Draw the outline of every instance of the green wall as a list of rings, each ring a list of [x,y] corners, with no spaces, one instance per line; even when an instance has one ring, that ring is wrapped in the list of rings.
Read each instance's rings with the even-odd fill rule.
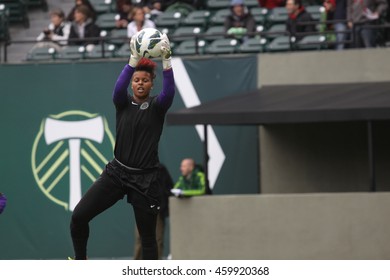
[[[81,121],[93,118],[102,118],[104,127],[104,136],[101,143],[91,140],[80,140],[81,189],[84,193],[104,166],[106,160],[112,158],[113,139],[115,135],[115,113],[111,98],[112,88],[126,61],[105,61],[84,63],[0,65],[1,128],[0,149],[1,160],[0,165],[2,182],[0,189],[8,198],[8,204],[0,219],[0,259],[63,259],[73,254],[69,230],[71,211],[69,204],[70,181],[69,176],[69,139],[63,139],[47,145],[45,127],[48,118],[63,121]],[[214,194],[258,193],[257,162],[257,127],[221,127],[212,127],[226,157],[214,186]],[[255,88],[257,83],[257,64],[256,55],[236,58],[206,58],[194,60],[184,60],[183,64],[202,103]],[[132,258],[134,223],[132,208],[123,200],[91,222],[91,234],[88,253],[91,258]],[[161,161],[166,164],[175,180],[179,175],[179,165],[182,158],[186,156],[194,157],[199,162],[203,161],[203,145],[194,127],[182,126],[166,126],[161,140],[160,155]],[[171,111],[183,108],[182,92],[178,92]],[[158,73],[155,89],[161,89],[161,73]],[[180,77],[182,73],[175,72],[175,76]]]

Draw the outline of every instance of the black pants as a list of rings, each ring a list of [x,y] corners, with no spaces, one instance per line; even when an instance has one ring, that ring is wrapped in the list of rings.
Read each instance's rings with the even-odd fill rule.
[[[70,230],[76,259],[87,259],[87,244],[89,236],[89,222],[96,216],[112,206],[126,195],[128,200],[133,206],[136,224],[140,234],[143,251],[142,250],[143,259],[158,259],[157,245],[156,240],[156,224],[159,205],[159,186],[157,180],[157,172],[153,170],[151,171],[138,173],[130,172],[114,161],[108,163],[103,172],[86,193],[75,208],[71,219]]]

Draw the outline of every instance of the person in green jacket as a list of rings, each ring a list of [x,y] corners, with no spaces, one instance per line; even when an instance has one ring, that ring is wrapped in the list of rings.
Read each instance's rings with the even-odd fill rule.
[[[203,171],[196,165],[195,161],[191,158],[186,158],[182,160],[180,167],[181,175],[171,191],[174,195],[178,197],[185,196],[191,196],[204,195],[206,192],[206,184],[205,175]]]

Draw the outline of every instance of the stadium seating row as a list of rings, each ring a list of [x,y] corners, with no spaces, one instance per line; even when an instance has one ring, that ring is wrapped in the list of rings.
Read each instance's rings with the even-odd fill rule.
[[[233,39],[225,38],[223,24],[226,17],[230,12],[230,0],[207,0],[207,10],[182,9],[175,7],[170,7],[155,19],[157,28],[168,34],[172,42],[174,52],[178,55],[183,55],[201,53],[221,53],[278,51],[291,50],[290,45],[282,42],[288,38],[285,33],[285,22],[287,18],[287,10],[283,7],[270,10],[258,6],[257,0],[245,0],[246,5],[254,17],[257,24],[257,30],[263,32],[261,37],[252,38],[243,44]],[[92,4],[98,13],[97,23],[102,29],[102,35],[107,43],[105,57],[112,57],[121,56],[122,50],[125,57],[129,55],[126,49],[128,39],[126,29],[115,29],[116,0],[90,0]],[[0,0],[0,41],[9,38],[8,23],[19,22],[28,28],[29,24],[27,12],[27,7],[38,6],[47,11],[47,0]],[[77,47],[70,47],[58,52],[47,49],[30,51],[27,55],[27,60],[44,59],[81,59],[102,57],[101,48],[97,47],[93,52],[79,52]],[[319,20],[324,11],[322,6],[314,5],[306,7],[315,20]],[[318,42],[324,36],[318,36],[314,38]],[[314,48],[323,48],[322,43]],[[136,4],[137,0],[133,0]]]
[[[282,35],[269,40],[265,38],[252,38],[242,43],[235,39],[222,38],[209,41],[202,40],[196,41],[192,39],[185,40],[177,44],[173,44],[173,51],[174,55],[180,56],[200,54],[222,54],[245,53],[277,52],[295,50],[313,50],[326,49],[328,46],[324,35],[310,35],[303,38],[300,42],[296,43],[287,36]],[[121,45],[110,43],[95,46],[92,51],[86,51],[85,47],[73,46],[68,46],[58,50],[51,47],[34,48],[27,54],[26,61],[32,61],[73,60],[94,59],[122,57],[128,57],[130,52],[128,42]]]
[[[97,13],[102,14],[115,12],[116,4],[115,0],[89,0],[94,7]],[[232,0],[206,0],[205,5],[208,11],[212,12],[229,7]],[[183,12],[187,11],[195,10],[195,8],[183,2],[181,3],[176,3],[171,6],[173,7],[168,7],[166,11],[179,11]],[[244,0],[246,7],[250,8],[259,6],[258,0]],[[133,4],[138,5],[141,1],[139,0],[132,0]]]
[[[223,8],[214,11],[214,14],[208,10],[197,10],[189,12],[184,18],[178,11],[167,11],[162,14],[155,20],[157,28],[163,32],[168,34],[171,42],[178,46],[182,41],[194,40],[195,36],[198,40],[204,41],[204,45],[210,45],[211,41],[225,38],[225,33],[223,24],[226,16],[230,13],[229,9]],[[286,32],[285,22],[288,16],[285,8],[276,8],[272,10],[268,10],[257,6],[250,9],[255,18],[257,25],[257,31],[262,33],[262,37],[268,42],[277,37],[283,35],[288,35]],[[100,14],[96,23],[104,30],[103,34],[111,38],[108,42],[118,46],[124,43],[127,39],[127,29],[115,29],[115,13]],[[308,11],[312,14],[314,19],[319,20],[324,11],[322,6],[309,6]],[[191,44],[188,42],[177,50],[187,49],[187,47]],[[250,41],[254,43],[255,39]],[[264,48],[258,48],[261,50]]]
[[[168,33],[170,40],[172,44],[177,45],[183,41],[192,40],[203,40],[207,42],[210,42],[217,39],[223,39],[227,37],[224,30],[224,26],[220,25],[210,26],[207,30],[202,27],[192,26],[183,26],[179,27],[173,31],[162,30]],[[276,24],[267,29],[263,26],[259,25],[257,29],[257,35],[252,37],[260,38],[261,37],[266,39],[269,41],[281,35],[290,35],[286,33],[286,28],[284,23],[279,23],[281,24]],[[122,44],[128,41],[126,29],[114,29],[106,31],[105,30],[101,32],[101,37],[106,37],[106,41],[117,46]]]
[[[166,11],[154,19],[157,29],[168,31],[169,33],[173,33],[175,29],[185,26],[196,26],[205,29],[210,26],[223,25],[226,17],[230,14],[230,8],[223,8],[213,12],[206,10],[198,10],[192,11],[185,15],[177,11]],[[288,17],[287,10],[283,7],[270,10],[260,7],[252,7],[250,10],[257,24],[268,28],[276,24],[285,23]],[[97,19],[97,23],[102,29],[109,30],[115,29],[115,22],[116,12],[109,12],[98,15]],[[324,6],[315,5],[311,6],[308,6],[307,9],[316,21],[320,20],[321,16],[325,11],[323,7]]]

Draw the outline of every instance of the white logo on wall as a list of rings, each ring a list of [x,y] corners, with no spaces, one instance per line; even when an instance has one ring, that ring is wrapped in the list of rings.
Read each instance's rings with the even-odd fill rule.
[[[52,201],[72,211],[82,197],[83,189],[87,188],[99,176],[108,160],[112,157],[114,142],[113,136],[109,129],[106,119],[98,114],[93,114],[81,111],[68,111],[56,115],[52,115],[44,119],[41,124],[40,129],[34,141],[31,160],[34,177],[41,191]]]

